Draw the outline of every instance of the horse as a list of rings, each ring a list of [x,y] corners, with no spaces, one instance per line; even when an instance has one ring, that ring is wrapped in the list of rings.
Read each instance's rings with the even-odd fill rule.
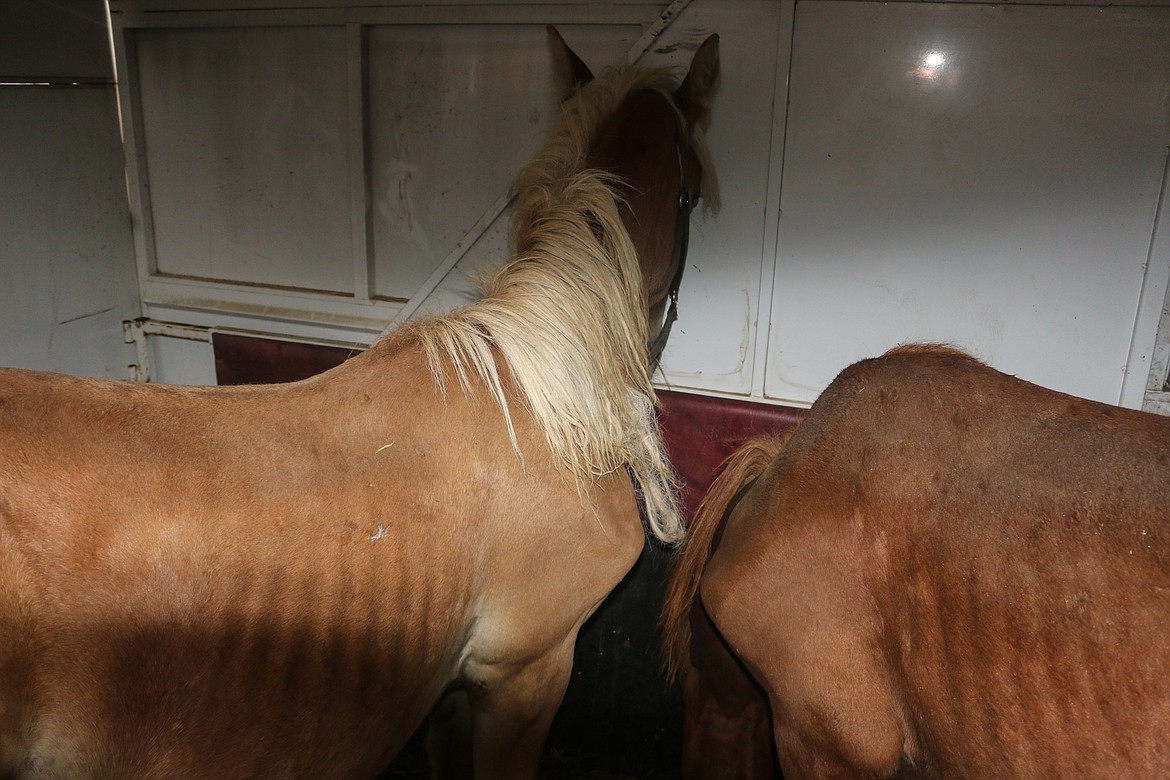
[[[715,195],[704,136],[718,73],[718,37],[700,45],[681,84],[667,71],[620,66],[595,77],[554,31],[553,47],[576,82],[544,147],[517,177],[511,259],[484,282],[483,297],[458,312],[408,323],[340,366],[315,377],[285,385],[198,388],[131,384],[10,369],[0,371],[0,777],[358,778],[377,774],[424,722],[435,776],[536,779],[543,743],[568,681],[577,630],[638,559],[647,529],[665,541],[682,535],[670,467],[663,456],[649,374],[649,310],[661,303],[660,280],[675,273],[673,241],[700,187]]]
[[[998,372],[963,352],[937,345],[909,345],[848,367],[829,385],[788,440],[762,439],[732,457],[693,522],[669,590],[663,620],[671,637],[669,667],[688,677],[692,608],[701,608],[768,703],[767,712],[745,708],[737,745],[690,730],[689,736],[733,762],[761,721],[769,724],[784,777],[1165,777],[1170,765],[1170,419],[1064,395]]]

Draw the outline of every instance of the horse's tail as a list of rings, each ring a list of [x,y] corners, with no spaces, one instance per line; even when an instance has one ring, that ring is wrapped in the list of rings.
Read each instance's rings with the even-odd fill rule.
[[[679,550],[675,568],[668,582],[660,621],[663,639],[663,669],[671,682],[678,681],[690,666],[691,632],[690,617],[693,603],[697,595],[703,570],[712,553],[715,537],[730,506],[741,491],[756,479],[776,456],[789,436],[785,434],[765,436],[749,441],[725,460],[721,471],[697,509],[684,542]]]

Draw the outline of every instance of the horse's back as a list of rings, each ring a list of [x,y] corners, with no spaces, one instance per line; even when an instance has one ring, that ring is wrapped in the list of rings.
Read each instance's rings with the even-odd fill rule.
[[[418,501],[410,491],[372,483],[390,472],[374,465],[375,445],[346,434],[345,396],[323,384],[247,389],[152,387],[5,370],[0,377],[0,615],[7,629],[0,643],[0,749],[3,769],[26,776],[286,776],[306,768],[323,776],[374,772],[387,759],[394,733],[419,721],[443,683],[435,668],[415,668],[394,645],[416,630],[416,642],[450,641],[423,628],[427,615],[388,616],[382,601],[426,582],[426,573],[404,566],[407,552],[427,556],[405,529],[381,546],[374,504],[395,494],[406,505]],[[435,587],[430,595],[453,611],[466,608]],[[386,699],[399,698],[402,711],[372,716]],[[288,741],[281,748],[256,737],[270,733]],[[358,732],[347,737],[333,723],[346,724]]]
[[[778,746],[787,768],[812,775],[917,772],[927,775],[1163,775],[1170,765],[1164,734],[1170,729],[1170,583],[1170,420],[1077,399],[1020,382],[946,349],[903,349],[849,368],[825,391],[779,456],[733,511],[703,583],[704,598],[720,628],[769,689],[773,702]]]

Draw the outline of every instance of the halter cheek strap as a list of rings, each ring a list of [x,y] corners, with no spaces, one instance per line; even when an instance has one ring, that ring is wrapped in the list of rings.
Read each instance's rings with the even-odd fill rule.
[[[688,249],[690,219],[695,203],[685,186],[680,192],[676,221],[676,227],[672,261],[676,267],[668,288],[669,305],[662,325],[657,334],[648,344],[649,365],[652,371],[658,366],[673,325],[677,319],[678,303],[678,294],[686,264],[686,260]]]
[[[651,373],[656,369],[678,314],[678,293],[685,268],[689,241],[690,218],[696,202],[700,196],[699,186],[692,194],[687,185],[686,152],[689,148],[687,128],[685,118],[672,96],[662,90],[654,90],[665,98],[675,113],[677,148],[681,182],[676,219],[676,226],[672,256],[672,261],[675,269],[667,288],[669,303],[662,325],[655,337],[650,340],[647,347]]]

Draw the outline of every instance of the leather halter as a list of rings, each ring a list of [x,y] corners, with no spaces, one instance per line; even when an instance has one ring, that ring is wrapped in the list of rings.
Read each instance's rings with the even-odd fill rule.
[[[689,239],[690,216],[701,193],[701,183],[696,182],[693,191],[688,187],[687,174],[687,153],[690,148],[685,117],[673,97],[666,91],[650,90],[663,96],[674,111],[676,122],[676,138],[681,182],[676,217],[675,235],[671,260],[674,270],[666,288],[669,299],[669,305],[659,331],[647,344],[650,370],[654,370],[658,365],[672,327],[677,318],[678,302],[678,293],[686,263]],[[663,288],[661,286],[650,292],[649,298],[656,296]]]

